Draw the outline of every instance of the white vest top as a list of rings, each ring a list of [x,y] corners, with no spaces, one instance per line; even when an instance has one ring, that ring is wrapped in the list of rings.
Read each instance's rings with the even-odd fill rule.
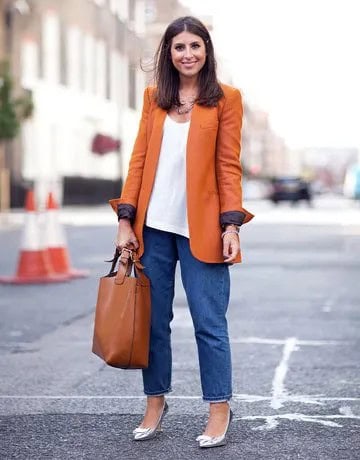
[[[186,148],[190,121],[181,123],[176,122],[167,115],[164,124],[163,136],[156,174],[147,212],[146,221],[147,226],[161,230],[178,234],[189,238],[186,198]]]

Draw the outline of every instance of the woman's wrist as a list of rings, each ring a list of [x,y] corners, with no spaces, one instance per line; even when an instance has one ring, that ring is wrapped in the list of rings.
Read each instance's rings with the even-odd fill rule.
[[[239,232],[238,231],[234,229],[233,230],[229,229],[231,230],[226,230],[222,233],[221,238],[223,239],[225,235],[232,234],[236,235],[237,237],[239,236]]]
[[[228,224],[224,226],[224,230],[227,232],[231,232],[230,231],[238,233],[239,231],[239,226],[238,226],[234,224]]]
[[[131,227],[131,223],[129,218],[120,218],[119,221],[119,226],[122,227]]]

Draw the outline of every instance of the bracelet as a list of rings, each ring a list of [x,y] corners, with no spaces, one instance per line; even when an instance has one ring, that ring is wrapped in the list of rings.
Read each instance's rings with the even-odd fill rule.
[[[221,236],[222,239],[226,234],[230,234],[233,233],[238,235],[240,233],[236,230],[227,230],[223,232]]]

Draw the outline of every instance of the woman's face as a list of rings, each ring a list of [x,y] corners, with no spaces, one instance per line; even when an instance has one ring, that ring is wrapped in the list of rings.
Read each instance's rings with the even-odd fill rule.
[[[180,76],[187,77],[194,77],[200,72],[206,61],[206,48],[203,39],[199,36],[186,31],[184,31],[173,37],[171,44],[171,57],[173,65],[179,72]]]

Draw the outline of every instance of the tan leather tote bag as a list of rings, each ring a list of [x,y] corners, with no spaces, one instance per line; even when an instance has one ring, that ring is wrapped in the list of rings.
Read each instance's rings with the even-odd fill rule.
[[[100,278],[96,307],[92,351],[111,366],[126,369],[139,369],[148,367],[151,309],[150,282],[143,272],[143,268],[133,251],[125,249],[121,253],[117,250],[111,262],[113,262],[110,272],[105,276]],[[118,267],[115,272],[117,263]]]

